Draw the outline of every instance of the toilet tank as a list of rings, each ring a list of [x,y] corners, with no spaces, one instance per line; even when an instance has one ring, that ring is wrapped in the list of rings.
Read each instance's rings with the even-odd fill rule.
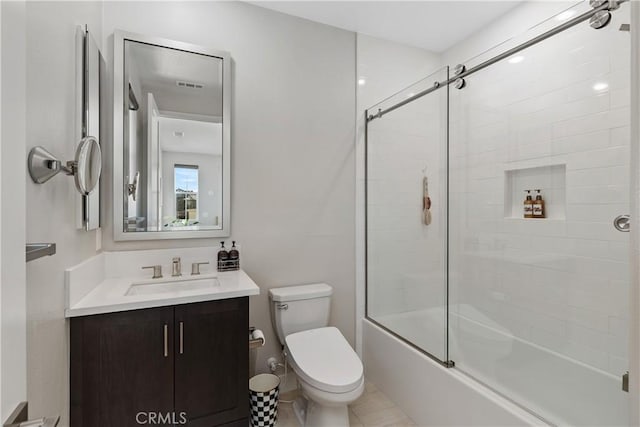
[[[291,286],[269,289],[269,300],[272,322],[282,346],[284,345],[286,336],[296,332],[328,326],[332,291],[332,287],[325,283]]]

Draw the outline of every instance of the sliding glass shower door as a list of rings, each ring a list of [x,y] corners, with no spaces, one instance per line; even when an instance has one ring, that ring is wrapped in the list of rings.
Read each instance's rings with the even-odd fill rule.
[[[584,22],[466,77],[464,88],[450,91],[450,238],[449,242],[450,356],[456,367],[550,422],[561,425],[627,425],[628,394],[621,390],[621,379],[628,367],[627,354],[629,271],[629,233],[616,230],[613,219],[629,213],[630,113],[630,34],[619,29],[629,22],[629,4],[623,4],[607,27],[597,30]],[[507,50],[502,45],[465,65],[472,66]],[[584,5],[562,16],[576,16],[590,6]],[[537,193],[545,201],[542,210],[535,201]],[[553,18],[543,25],[558,25],[559,18]],[[528,190],[533,197],[533,209],[526,199]]]
[[[435,89],[434,82],[446,82],[448,69],[444,68],[368,110],[366,153],[367,247],[367,317],[440,361],[447,361],[447,347],[446,226],[447,86]],[[391,111],[385,110],[390,106],[407,101],[420,92],[434,89],[431,93]]]
[[[585,1],[534,28],[517,39],[510,40],[469,61],[459,81],[446,68],[367,111],[366,142],[367,318],[434,358],[469,375],[549,423],[559,425],[628,425],[628,393],[622,390],[622,377],[628,369],[628,342],[630,266],[630,241],[625,222],[630,212],[630,63],[629,2],[612,11],[610,23],[596,30],[586,21],[594,12]],[[571,19],[575,26],[562,25]]]

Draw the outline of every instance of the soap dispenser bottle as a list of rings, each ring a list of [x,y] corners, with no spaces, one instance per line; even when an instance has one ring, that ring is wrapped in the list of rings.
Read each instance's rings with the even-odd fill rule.
[[[524,201],[524,218],[533,218],[533,200],[531,194],[531,190],[525,190],[526,194],[527,192],[526,198]]]
[[[236,242],[232,240],[232,247],[229,251],[229,260],[232,265],[233,269],[239,269],[239,259],[240,257],[239,252],[236,246]]]
[[[236,241],[232,241],[232,247],[228,253],[229,255],[229,260],[238,260],[239,258],[239,252],[237,249],[236,245]]]
[[[224,242],[220,242],[220,249],[218,249],[218,270],[225,267],[226,262],[229,260],[229,251],[228,253],[224,246]]]
[[[533,203],[533,217],[536,218],[545,218],[546,216],[545,207],[545,203],[542,197],[540,189],[536,189],[537,194],[535,199]]]

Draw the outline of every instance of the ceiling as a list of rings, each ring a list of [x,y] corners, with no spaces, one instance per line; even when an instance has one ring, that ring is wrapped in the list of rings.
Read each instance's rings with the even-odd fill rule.
[[[211,116],[222,116],[222,60],[214,57],[163,47],[127,40],[125,47],[125,58],[129,79],[135,88],[139,87],[145,93],[153,93],[159,109],[166,111]],[[202,86],[201,88],[185,87],[178,86],[178,82],[194,83]],[[147,99],[139,99],[138,103],[147,102]]]
[[[426,49],[435,52],[442,52],[465,39],[514,7],[524,0],[463,1],[451,0],[429,1],[336,1],[300,0],[298,1],[249,1],[255,5],[347,30]]]
[[[189,153],[213,155],[221,156],[222,152],[222,124],[209,122],[165,117],[159,117],[159,131],[160,143],[162,151],[169,152]]]

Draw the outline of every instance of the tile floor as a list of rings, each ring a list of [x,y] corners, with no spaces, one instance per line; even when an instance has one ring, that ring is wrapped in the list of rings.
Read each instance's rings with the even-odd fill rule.
[[[365,390],[362,396],[355,402],[349,406],[350,427],[408,427],[417,425],[408,416],[371,383],[367,382],[365,385]],[[278,420],[276,425],[279,427],[300,427],[290,403],[284,403],[280,402],[278,409]],[[294,400],[297,396],[297,391],[282,393],[280,400]]]

